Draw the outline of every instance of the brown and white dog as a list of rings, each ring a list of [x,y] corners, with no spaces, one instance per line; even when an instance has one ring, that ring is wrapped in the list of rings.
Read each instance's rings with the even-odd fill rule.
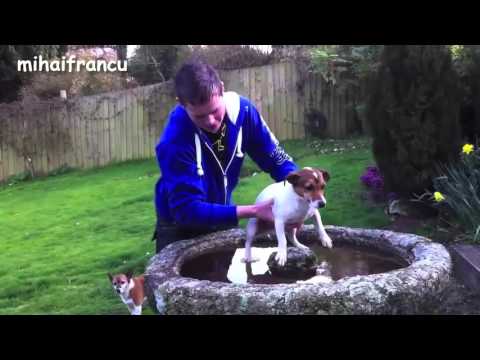
[[[109,273],[108,272],[108,276],[111,282],[114,289],[120,297],[123,303],[127,305],[131,315],[141,315],[142,311],[142,306],[145,300],[144,287],[144,276],[133,277],[133,273],[130,271],[125,274],[121,273],[114,276]]]
[[[323,226],[318,208],[322,208],[326,205],[325,192],[325,187],[330,177],[329,173],[325,170],[306,167],[302,169],[291,173],[287,176],[286,181],[272,184],[266,187],[257,197],[256,203],[267,201],[272,199],[274,200],[272,208],[274,220],[274,224],[268,223],[254,218],[250,219],[247,225],[246,232],[245,256],[243,261],[248,262],[256,261],[257,259],[252,258],[251,247],[255,236],[273,228],[275,228],[278,244],[278,249],[276,257],[278,264],[282,266],[286,263],[287,255],[287,242],[285,234],[285,229],[286,225],[290,225],[289,238],[293,245],[302,249],[309,249],[297,240],[296,234],[297,230],[303,223],[307,219],[314,216],[315,220],[315,226],[318,233],[319,239],[324,247],[332,248],[332,240],[326,232]]]

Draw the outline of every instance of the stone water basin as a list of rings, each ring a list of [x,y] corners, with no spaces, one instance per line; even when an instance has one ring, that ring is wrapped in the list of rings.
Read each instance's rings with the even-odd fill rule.
[[[190,240],[179,241],[168,246],[150,260],[145,273],[147,296],[157,313],[165,314],[412,314],[425,301],[430,301],[448,285],[452,276],[452,264],[449,252],[441,245],[421,236],[380,230],[327,226],[326,230],[334,242],[333,250],[322,248],[317,241],[313,225],[305,225],[297,235],[300,242],[310,247],[316,256],[316,267],[328,267],[329,282],[307,282],[316,274],[306,273],[299,278],[272,274],[267,264],[267,259],[275,250],[275,235],[259,237],[254,243],[253,255],[261,260],[249,266],[242,262],[245,230],[235,229],[211,234]]]

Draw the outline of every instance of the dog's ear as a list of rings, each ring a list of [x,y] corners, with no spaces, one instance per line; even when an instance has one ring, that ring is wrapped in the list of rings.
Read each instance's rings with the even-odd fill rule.
[[[113,282],[113,277],[111,273],[109,273],[107,274],[111,282]]]
[[[319,170],[322,174],[323,178],[325,182],[328,182],[330,178],[330,175],[328,171],[324,169],[319,169]]]
[[[126,275],[127,279],[130,280],[133,276],[133,272],[132,270],[128,270],[125,275]]]
[[[296,170],[295,172],[293,172],[289,173],[286,179],[288,182],[295,186],[297,184],[300,177],[300,176]]]

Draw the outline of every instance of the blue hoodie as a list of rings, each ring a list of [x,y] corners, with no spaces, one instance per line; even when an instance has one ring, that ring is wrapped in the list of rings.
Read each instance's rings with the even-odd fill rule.
[[[253,104],[247,99],[233,92],[225,92],[224,97],[226,108],[227,137],[226,142],[226,165],[224,169],[212,150],[212,142],[192,121],[182,105],[177,105],[170,114],[168,122],[156,148],[156,154],[161,173],[155,189],[155,204],[158,216],[167,222],[190,228],[211,229],[237,226],[236,206],[231,203],[231,195],[238,182],[241,166],[246,152],[264,172],[268,172],[275,181],[283,181],[290,172],[298,169],[291,157],[285,153]]]

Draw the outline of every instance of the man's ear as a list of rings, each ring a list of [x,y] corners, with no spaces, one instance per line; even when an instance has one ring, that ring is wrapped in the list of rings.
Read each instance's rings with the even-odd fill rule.
[[[300,177],[300,176],[297,171],[289,173],[286,179],[288,182],[295,186],[297,184]]]

